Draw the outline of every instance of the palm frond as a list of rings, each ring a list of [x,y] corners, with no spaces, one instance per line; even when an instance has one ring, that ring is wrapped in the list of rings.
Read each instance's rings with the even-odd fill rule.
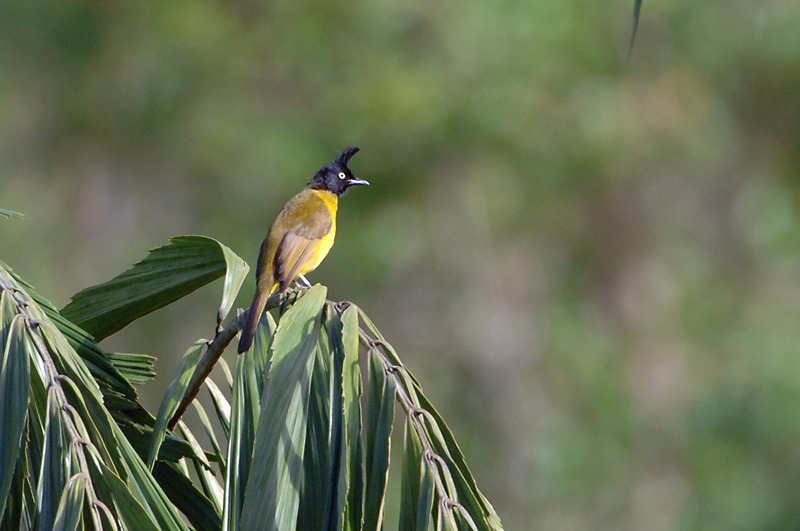
[[[0,474],[0,499],[20,502],[18,507],[5,506],[0,514],[0,525],[6,526],[13,519],[36,521],[38,526],[48,528],[71,525],[77,519],[85,526],[96,529],[116,529],[120,526],[139,529],[186,529],[183,519],[143,463],[104,404],[100,387],[84,361],[38,303],[5,267],[0,267],[0,336],[2,340],[3,360],[0,369],[0,392],[5,400],[0,417],[0,440],[3,444]],[[15,479],[15,493],[6,496]],[[25,501],[32,493],[36,505]]]
[[[448,426],[423,393],[421,386],[368,317],[353,304],[328,302],[323,285],[274,297],[267,307],[282,307],[277,323],[268,312],[260,321],[252,349],[237,357],[233,373],[220,356],[238,333],[244,314],[222,327],[218,319],[212,341],[198,340],[183,356],[155,417],[139,404],[133,385],[153,378],[153,356],[103,352],[90,334],[61,314],[0,263],[0,398],[5,406],[0,415],[0,529],[26,527],[106,529],[308,529],[345,530],[377,529],[384,525],[393,420],[398,411],[405,417],[402,437],[400,529],[502,529],[498,516],[479,489]],[[168,303],[216,275],[229,271],[218,316],[226,314],[241,282],[237,275],[247,267],[211,239],[176,239],[109,283],[83,291],[64,312],[101,339],[147,311]],[[179,419],[202,386],[209,390],[214,414],[196,402],[203,438],[197,436]],[[223,366],[224,380],[219,386],[208,376],[216,364]],[[128,303],[121,302],[137,285],[145,295]],[[167,257],[175,257],[194,272],[178,272]]]
[[[225,280],[222,299],[217,315],[218,325],[222,322],[230,309],[249,268],[246,263],[228,248],[214,239],[198,236],[173,237],[168,245],[152,250],[146,258],[110,281],[84,290],[73,296],[72,301],[60,311],[63,316],[91,334],[97,342],[120,330],[135,320],[175,301],[225,274]]]

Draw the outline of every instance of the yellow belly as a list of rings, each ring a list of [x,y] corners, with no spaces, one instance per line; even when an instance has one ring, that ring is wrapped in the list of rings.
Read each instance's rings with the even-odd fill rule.
[[[335,219],[329,233],[319,241],[310,257],[300,269],[298,274],[304,275],[316,269],[328,254],[334,244],[336,228]]]
[[[316,269],[328,254],[334,244],[336,231],[336,217],[338,205],[338,198],[334,193],[318,190],[311,190],[318,197],[327,205],[331,212],[331,219],[332,223],[329,233],[320,240],[309,258],[299,271],[299,275],[304,275]]]

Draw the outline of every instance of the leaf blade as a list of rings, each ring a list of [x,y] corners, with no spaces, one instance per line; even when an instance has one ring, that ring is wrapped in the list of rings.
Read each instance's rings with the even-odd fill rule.
[[[167,430],[169,420],[177,409],[187,389],[195,370],[203,348],[206,343],[202,340],[198,340],[193,346],[188,349],[182,358],[175,375],[169,385],[160,405],[153,430],[151,445],[147,463],[148,467],[152,469]]]
[[[410,416],[405,422],[403,459],[401,483],[401,498],[398,531],[414,531],[417,527],[417,517],[420,494],[420,486],[422,479],[421,471],[423,466],[422,459],[422,445],[418,435],[412,425],[413,420]]]
[[[363,522],[364,456],[364,450],[362,440],[362,418],[361,399],[363,394],[361,371],[359,361],[358,307],[351,305],[343,312],[341,318],[343,324],[342,339],[345,355],[343,369],[343,406],[345,413],[345,432],[347,451],[346,465],[347,469],[347,490],[343,521],[351,530],[360,530]]]
[[[8,330],[1,333],[7,339],[2,347],[3,357],[0,363],[0,431],[0,501],[0,515],[4,513],[7,496],[20,452],[29,400],[30,362],[30,346],[26,336],[27,331],[23,314],[19,314],[12,319]]]
[[[367,414],[366,469],[366,478],[364,496],[364,529],[380,529],[383,518],[390,451],[390,437],[392,429],[396,383],[394,378],[385,374],[381,361],[375,353],[371,353],[369,361],[369,402]]]
[[[329,462],[329,447],[328,434],[330,395],[329,387],[330,361],[327,345],[323,345],[322,335],[321,331],[314,355],[315,359],[310,383],[307,416],[307,428],[303,466],[304,470],[297,525],[298,529],[311,529],[315,522],[322,529],[325,516],[325,504],[330,488],[328,480]]]
[[[321,314],[327,289],[318,285],[307,291],[282,317],[275,334],[272,347],[273,353],[272,364],[266,386],[253,454],[261,458],[254,462],[246,488],[241,523],[242,529],[294,529],[296,523],[306,435],[306,416],[309,384],[320,327]]]
[[[68,481],[65,489],[63,490],[53,527],[53,531],[69,531],[77,529],[81,518],[86,484],[86,477],[82,474],[77,474]]]
[[[71,302],[61,310],[61,314],[100,341],[118,331],[137,319],[169,304],[192,292],[228,272],[223,290],[223,301],[217,316],[226,315],[247,270],[247,265],[228,248],[214,239],[200,236],[179,236],[171,239],[167,245],[151,250],[147,257],[126,271],[107,282],[87,288],[73,296]]]
[[[268,348],[276,326],[267,313],[259,325],[252,348],[238,356],[233,385],[230,424],[230,435],[228,444],[225,501],[223,516],[224,522],[224,530],[239,530],[241,515],[246,487],[253,459],[253,448],[261,411],[261,397],[268,359]]]
[[[226,273],[224,281],[222,297],[219,309],[217,315],[217,321],[218,329],[230,311],[249,270],[249,267],[246,262],[229,248],[219,243],[226,266]]]

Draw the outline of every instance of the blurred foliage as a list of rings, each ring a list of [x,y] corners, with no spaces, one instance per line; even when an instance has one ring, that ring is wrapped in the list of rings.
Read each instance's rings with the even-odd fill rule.
[[[176,233],[204,233],[224,241],[252,264],[273,214],[338,150],[355,143],[363,148],[352,168],[373,185],[343,198],[337,246],[313,276],[330,286],[331,298],[358,300],[401,352],[418,354],[406,361],[442,408],[481,484],[509,529],[789,528],[800,522],[795,485],[800,477],[799,417],[800,207],[800,32],[795,31],[800,7],[794,0],[744,2],[668,0],[644,5],[631,61],[626,58],[633,3],[561,2],[190,2],[88,3],[8,0],[0,6],[0,206],[27,214],[3,221],[0,248],[13,267],[62,307],[68,295],[111,275]],[[109,341],[117,350],[156,353],[161,373],[173,370],[183,349],[213,321],[190,304],[164,313],[163,337],[124,332]]]

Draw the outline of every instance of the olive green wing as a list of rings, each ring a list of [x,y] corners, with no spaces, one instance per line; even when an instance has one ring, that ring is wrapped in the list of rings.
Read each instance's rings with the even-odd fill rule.
[[[274,279],[280,283],[280,288],[282,292],[296,277],[304,264],[312,257],[317,245],[330,231],[333,225],[333,216],[327,205],[320,199],[313,195],[304,196],[301,194],[288,204],[281,213],[280,219],[276,220],[276,229],[283,231],[280,241],[277,247],[273,264]]]

